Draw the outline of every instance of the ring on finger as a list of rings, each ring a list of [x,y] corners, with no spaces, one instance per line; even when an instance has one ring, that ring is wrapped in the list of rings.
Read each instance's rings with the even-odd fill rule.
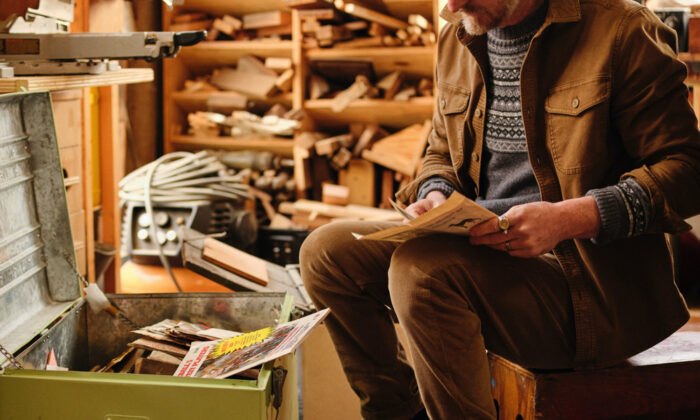
[[[510,245],[510,241],[508,239],[505,243],[505,248],[507,252],[510,252],[512,250]]]
[[[498,226],[501,231],[505,234],[509,233],[508,232],[509,226],[510,226],[508,218],[504,216],[499,216],[498,219]]]

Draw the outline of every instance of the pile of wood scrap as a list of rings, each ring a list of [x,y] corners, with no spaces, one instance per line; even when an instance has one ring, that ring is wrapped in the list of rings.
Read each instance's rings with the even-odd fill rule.
[[[409,15],[408,21],[398,19],[388,14],[371,9],[353,1],[339,0],[330,0],[323,2],[303,0],[285,0],[289,7],[297,9],[301,20],[301,26],[304,37],[304,46],[308,48],[323,47],[348,48],[358,48],[408,45],[406,46],[433,45],[436,41],[436,34],[430,21],[423,16],[418,14]]]
[[[433,82],[427,78],[422,78],[418,80],[407,80],[402,72],[395,71],[380,78],[376,83],[372,83],[369,77],[362,74],[356,75],[353,83],[348,87],[332,91],[333,83],[316,74],[312,74],[309,80],[309,98],[313,100],[328,97],[333,97],[332,109],[336,112],[340,112],[347,108],[356,99],[381,99],[397,101],[407,101],[416,96],[433,96]]]
[[[394,210],[380,209],[372,207],[351,204],[347,205],[335,205],[311,200],[301,199],[294,202],[289,202],[281,203],[279,207],[279,212],[288,216],[295,226],[312,229],[337,219],[373,220],[374,221],[398,221],[402,220],[402,216]]]
[[[94,372],[105,372],[147,374],[173,375],[179,365],[186,354],[192,342],[197,341],[207,341],[233,337],[239,333],[177,320],[166,319],[158,323],[139,329],[132,332],[142,337],[128,344],[127,350],[103,366],[95,366],[90,370]],[[259,369],[255,368],[241,373],[239,377],[255,379],[259,373]]]
[[[206,111],[197,111],[188,114],[189,133],[196,136],[214,136],[225,135],[239,138],[248,137],[291,137],[300,126],[303,114],[294,110],[289,110],[281,104],[275,104],[262,116],[245,111],[234,111],[229,115]]]
[[[225,15],[218,17],[213,17],[201,12],[195,12],[183,13],[173,16],[170,27],[171,31],[207,30],[207,37],[208,41],[221,40],[237,40],[242,41],[269,38],[281,39],[291,37],[292,29],[290,11],[277,10],[248,14],[237,17],[229,15]]]
[[[303,132],[296,135],[294,154],[296,187],[303,191],[313,188],[312,194],[326,204],[355,204],[373,207],[378,204],[381,208],[390,208],[389,198],[393,197],[396,191],[414,179],[422,160],[432,126],[430,121],[426,120],[423,124],[415,124],[392,134],[377,124],[352,124],[348,132],[331,136],[317,132]],[[325,158],[328,166],[335,170],[338,174],[317,170],[324,167],[314,163],[320,158]]]
[[[221,90],[234,91],[251,98],[264,99],[269,98],[280,92],[285,93],[291,90],[294,71],[290,58],[277,57],[273,60],[268,59],[264,61],[252,55],[245,55],[239,59],[235,68],[228,67],[215,70],[206,82],[211,85]]]

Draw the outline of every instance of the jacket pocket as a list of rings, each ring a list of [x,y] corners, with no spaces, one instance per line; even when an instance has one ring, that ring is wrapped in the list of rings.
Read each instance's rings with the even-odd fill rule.
[[[440,114],[442,115],[445,127],[445,134],[450,152],[452,156],[453,165],[459,167],[463,161],[463,153],[465,137],[465,120],[471,94],[470,89],[446,83],[438,82],[438,99],[437,104]]]
[[[599,76],[592,79],[572,82],[560,85],[551,89],[545,102],[547,137],[547,143],[555,165],[559,171],[569,174],[581,173],[595,167],[606,160],[609,122],[610,79],[606,76]]]

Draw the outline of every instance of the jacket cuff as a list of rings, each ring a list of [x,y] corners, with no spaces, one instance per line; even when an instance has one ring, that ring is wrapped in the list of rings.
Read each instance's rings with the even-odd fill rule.
[[[450,182],[443,178],[438,176],[434,176],[427,179],[419,188],[417,196],[417,200],[423,199],[431,192],[436,190],[442,192],[447,198],[454,192],[455,188]]]

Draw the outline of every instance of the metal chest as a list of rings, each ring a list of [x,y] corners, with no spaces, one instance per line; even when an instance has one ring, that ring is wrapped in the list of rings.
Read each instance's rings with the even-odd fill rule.
[[[223,418],[228,419],[275,419],[276,412],[271,407],[273,383],[271,363],[264,366],[256,380],[183,378],[167,376],[88,372],[92,366],[105,363],[118,355],[135,336],[127,323],[104,312],[93,313],[82,298],[71,234],[50,98],[47,92],[0,95],[0,344],[15,354],[25,369],[0,368],[0,419],[101,419],[122,420]],[[288,321],[293,305],[292,298],[283,293],[185,293],[179,294],[107,295],[138,326],[150,325],[165,318],[181,319],[239,331],[249,331]],[[276,361],[289,371],[281,390],[282,402],[279,419],[296,419],[298,415],[295,355]],[[60,366],[70,367],[70,371],[44,371],[47,355],[53,347]],[[7,365],[5,358],[0,354],[0,366]]]

